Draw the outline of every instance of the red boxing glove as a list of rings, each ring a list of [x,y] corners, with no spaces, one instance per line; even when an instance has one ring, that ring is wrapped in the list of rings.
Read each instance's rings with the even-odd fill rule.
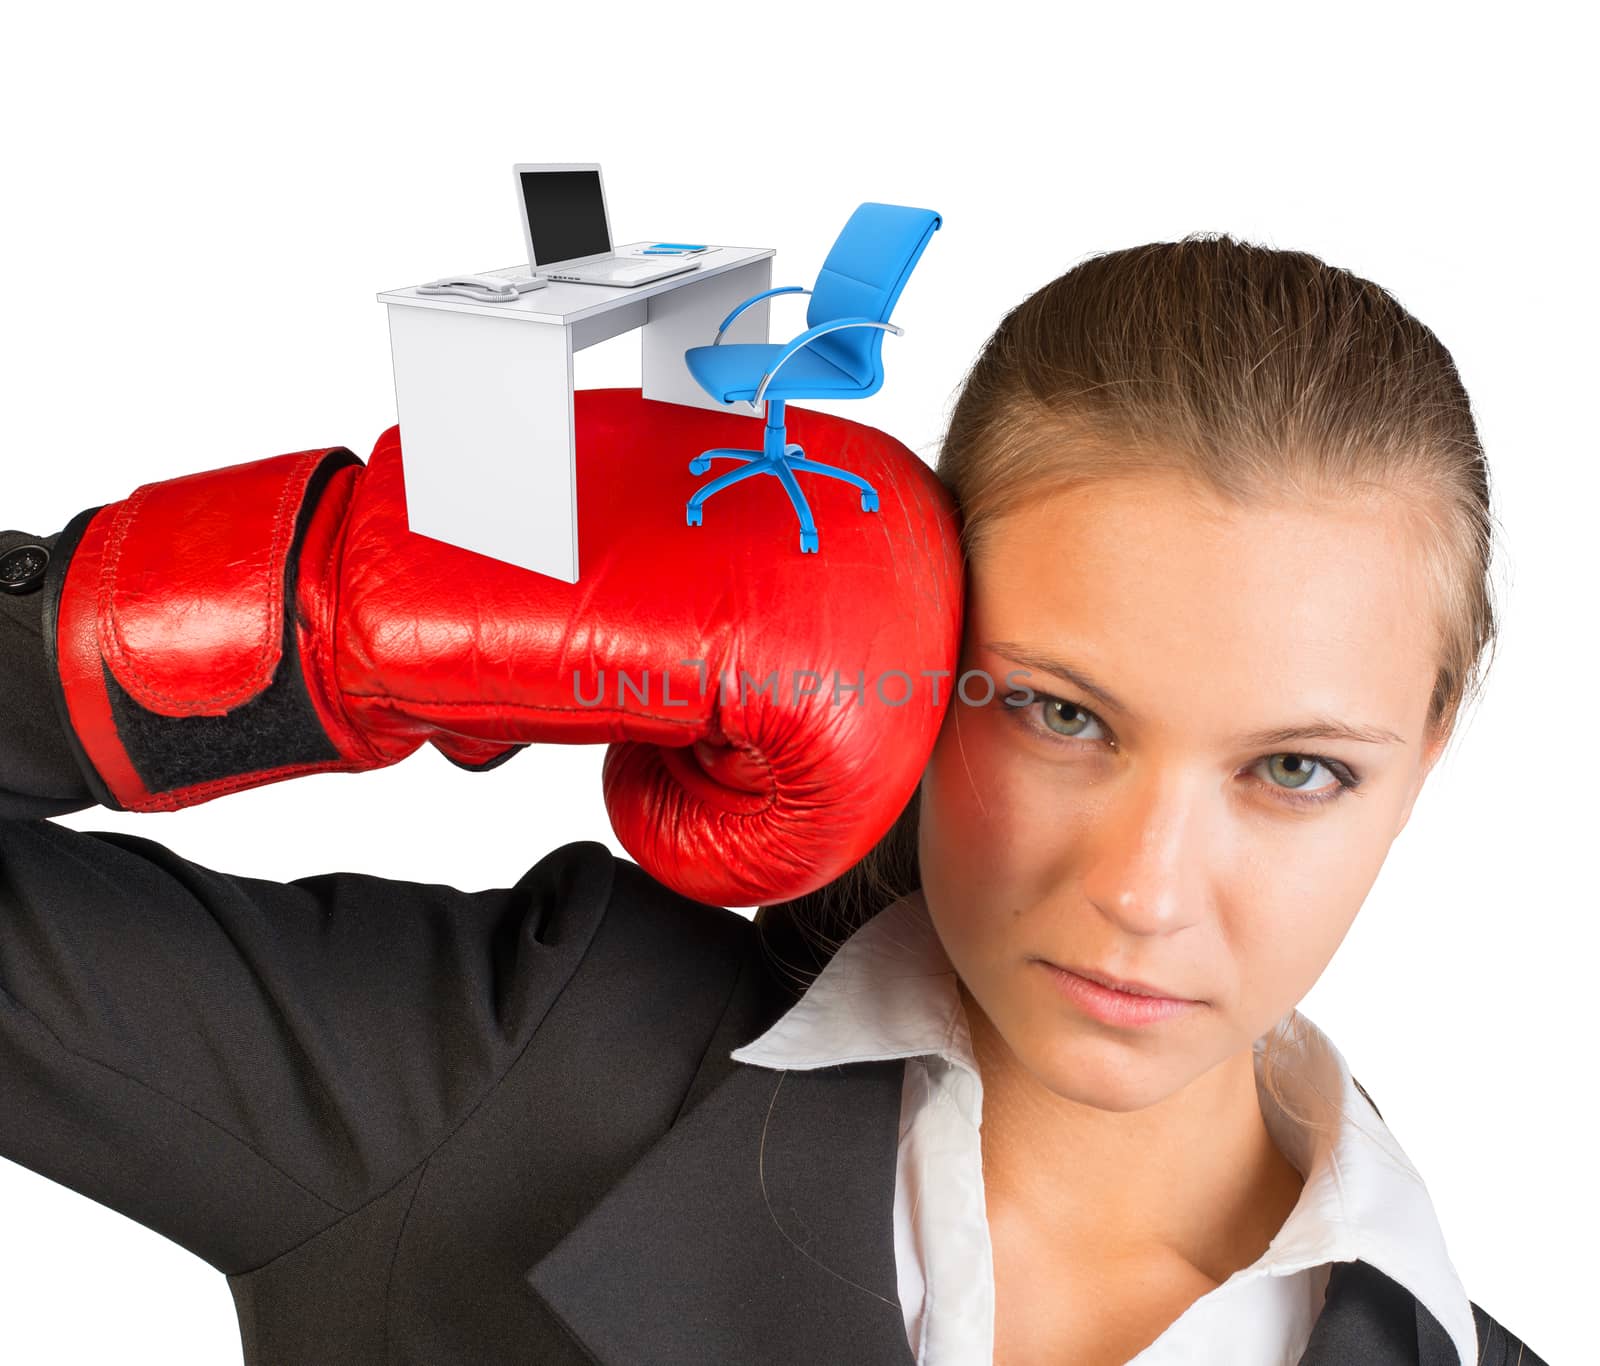
[[[791,406],[789,435],[814,457],[858,472],[879,490],[879,511],[863,513],[854,487],[818,479],[806,491],[826,540],[820,555],[796,550],[794,510],[776,478],[745,480],[700,527],[685,526],[683,505],[699,482],[687,462],[705,448],[759,444],[759,419],[646,400],[635,390],[583,390],[574,395],[582,577],[573,585],[408,531],[399,429],[384,432],[366,466],[344,448],[281,456],[141,487],[125,501],[79,514],[59,536],[46,584],[45,631],[61,682],[62,712],[97,798],[112,808],[165,811],[302,773],[384,767],[429,741],[462,767],[489,768],[530,742],[611,743],[602,774],[607,808],[622,846],[661,883],[710,904],[764,904],[803,895],[837,876],[880,839],[915,789],[954,691],[961,627],[962,569],[955,506],[931,469],[895,439],[850,421]]]

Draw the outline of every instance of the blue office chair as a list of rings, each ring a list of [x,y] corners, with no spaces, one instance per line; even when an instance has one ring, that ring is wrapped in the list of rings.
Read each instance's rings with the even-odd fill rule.
[[[802,553],[819,551],[819,536],[808,505],[794,475],[799,471],[840,479],[860,488],[862,511],[878,510],[877,492],[865,479],[844,470],[804,458],[801,445],[786,443],[784,408],[789,398],[864,398],[878,391],[884,379],[880,353],[884,332],[904,333],[888,321],[905,283],[942,218],[931,210],[868,202],[857,207],[825,259],[813,290],[792,286],[767,290],[741,302],[723,321],[712,344],[685,351],[687,368],[706,393],[721,401],[745,400],[768,404],[762,451],[720,448],[705,451],[689,463],[691,473],[705,473],[715,457],[734,459],[743,465],[707,483],[687,501],[687,525],[701,525],[703,503],[713,494],[752,475],[770,474],[780,478],[800,521]],[[722,335],[741,313],[761,300],[784,293],[810,293],[806,331],[786,344],[721,344]]]

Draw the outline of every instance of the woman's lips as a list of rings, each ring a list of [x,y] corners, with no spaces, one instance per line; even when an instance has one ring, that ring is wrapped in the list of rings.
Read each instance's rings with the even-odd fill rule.
[[[1126,983],[1124,988],[1104,984],[1118,980],[1062,967],[1041,958],[1035,961],[1045,968],[1057,990],[1086,1013],[1105,1023],[1121,1026],[1147,1025],[1185,1013],[1199,1006],[1202,1002],[1158,994],[1156,989],[1140,983]]]
[[[1108,988],[1136,995],[1181,1000],[1186,999],[1171,992],[1145,983],[1117,978],[1105,973],[1072,965],[1053,965]]]

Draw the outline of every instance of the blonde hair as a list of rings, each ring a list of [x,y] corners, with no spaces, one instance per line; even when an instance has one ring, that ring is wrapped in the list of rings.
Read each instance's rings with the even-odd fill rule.
[[[1488,470],[1467,396],[1447,348],[1384,289],[1312,256],[1208,234],[1094,255],[1039,289],[1007,313],[972,365],[957,396],[935,468],[961,510],[963,559],[975,558],[1006,512],[1047,492],[1140,473],[1179,474],[1232,506],[1289,500],[1313,504],[1376,497],[1389,499],[1417,539],[1433,594],[1437,669],[1427,714],[1429,735],[1449,736],[1463,702],[1478,693],[1498,631],[1490,568],[1494,537]],[[876,911],[918,886],[916,792],[894,825],[857,865],[811,895],[761,911],[757,923],[788,919],[820,963]]]

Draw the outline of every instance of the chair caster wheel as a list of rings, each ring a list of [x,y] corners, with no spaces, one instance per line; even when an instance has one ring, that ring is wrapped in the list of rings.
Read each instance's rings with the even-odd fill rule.
[[[879,507],[878,497],[875,490],[864,490],[861,494],[861,507],[864,512],[878,511]]]
[[[709,459],[703,456],[697,456],[690,461],[688,467],[690,472],[697,475],[706,473],[710,467],[710,463]]]
[[[694,506],[689,506],[686,510],[686,517],[687,525],[692,526],[697,526],[702,525],[702,508]]]
[[[802,553],[819,553],[819,534],[815,531],[808,531],[802,530],[800,534]]]

